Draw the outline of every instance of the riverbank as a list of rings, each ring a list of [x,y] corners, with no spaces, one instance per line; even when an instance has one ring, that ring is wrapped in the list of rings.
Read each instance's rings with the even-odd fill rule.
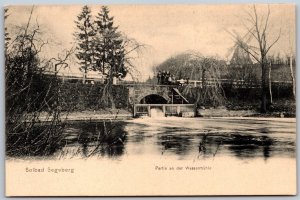
[[[103,120],[125,120],[132,119],[133,117],[131,112],[124,110],[115,110],[113,111],[103,110],[101,111],[87,111],[66,113],[62,113],[61,117],[62,121],[82,121]],[[286,118],[295,117],[295,115],[282,113],[283,112],[274,112],[270,113],[262,114],[254,110],[229,110],[222,108],[214,108],[212,109],[198,110],[198,117],[208,118],[215,117],[245,117],[252,118],[250,117],[267,118]],[[43,119],[41,116],[41,120],[43,121]]]
[[[126,110],[122,109],[114,109],[116,110],[108,109],[102,109],[104,110],[90,111],[78,111],[72,112],[66,113],[68,112],[62,112],[61,115],[61,120],[64,121],[77,121],[106,120],[124,120],[131,119],[132,117],[132,113]],[[41,121],[49,121],[46,116],[46,113],[41,113],[40,118]]]
[[[197,117],[209,118],[212,117],[244,117],[275,118],[294,118],[297,116],[293,110],[279,110],[277,109],[272,112],[270,112],[263,114],[258,111],[254,109],[244,109],[232,110],[225,107],[221,107],[217,108],[206,108],[208,109],[203,108],[197,109]],[[102,109],[98,110],[90,111],[92,110],[83,111],[63,112],[61,113],[61,117],[62,121],[77,121],[100,120],[127,120],[133,118],[133,113],[125,109]],[[48,121],[51,119],[48,119],[46,113],[40,113],[40,121]]]
[[[252,117],[275,118],[295,118],[296,116],[296,114],[291,112],[286,112],[278,111],[265,113],[263,114],[259,112],[256,110],[229,110],[225,108],[211,108],[209,109],[198,109],[197,111],[197,115],[201,117]]]

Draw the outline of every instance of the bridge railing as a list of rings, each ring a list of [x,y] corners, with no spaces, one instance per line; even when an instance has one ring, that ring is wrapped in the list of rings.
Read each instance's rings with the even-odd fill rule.
[[[161,109],[165,116],[183,116],[187,114],[194,116],[195,116],[195,105],[193,104],[134,104],[134,110],[133,115],[134,117],[142,115],[147,115],[151,117],[151,110],[152,108],[156,108]]]

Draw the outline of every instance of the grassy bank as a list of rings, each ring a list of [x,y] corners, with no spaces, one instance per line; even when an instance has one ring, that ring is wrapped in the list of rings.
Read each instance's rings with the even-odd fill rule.
[[[123,120],[132,118],[132,114],[130,111],[123,109],[101,109],[97,110],[76,111],[70,112],[63,112],[61,113],[61,117],[62,121],[82,121],[101,120],[109,119],[114,120]],[[47,117],[46,113],[41,113],[40,116],[40,120],[43,121],[48,121],[52,119]]]
[[[197,116],[200,117],[276,117],[280,118],[293,117],[297,117],[294,111],[288,110],[290,107],[287,109],[284,107],[279,107],[278,108],[276,104],[274,107],[274,111],[262,114],[256,109],[247,107],[249,109],[242,109],[242,107],[235,107],[235,109],[229,109],[225,107],[209,108],[197,108]],[[132,112],[123,109],[119,110],[103,109],[104,110],[90,111],[79,111],[67,113],[62,113],[62,121],[87,121],[108,120],[125,120],[133,118]],[[44,118],[42,113],[41,115],[41,121],[48,121],[49,119]]]
[[[202,107],[198,109],[197,110],[199,116],[206,117],[282,117],[296,117],[296,103],[294,100],[288,99],[281,99],[279,100],[275,100],[271,106],[269,112],[263,114],[259,112],[260,105],[260,101],[255,102],[251,101],[230,101],[226,106],[216,107],[207,107],[209,108]]]
[[[269,112],[262,114],[259,111],[259,101],[254,103],[252,102],[241,101],[231,102],[226,106],[212,107],[201,107],[197,109],[197,116],[202,117],[281,117],[296,117],[296,102],[292,100],[276,100],[271,107]],[[62,112],[61,117],[62,121],[85,121],[109,119],[114,120],[124,120],[132,118],[132,112],[128,109],[110,109],[108,108],[106,109],[90,110],[66,112]],[[43,113],[41,113],[40,120],[49,120],[44,117]]]

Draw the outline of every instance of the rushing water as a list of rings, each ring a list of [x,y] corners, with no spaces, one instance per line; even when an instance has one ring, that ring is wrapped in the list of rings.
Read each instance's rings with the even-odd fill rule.
[[[64,133],[65,137],[63,147],[57,150],[55,157],[90,157],[105,158],[117,160],[123,160],[132,157],[138,158],[139,157],[143,158],[147,157],[164,159],[169,158],[177,160],[213,159],[216,157],[222,157],[227,156],[248,160],[256,158],[262,158],[266,160],[272,158],[295,158],[296,126],[295,119],[263,118],[196,118],[159,117],[157,118],[147,118],[113,122],[84,122],[72,123],[68,125]],[[107,132],[108,135],[104,141],[100,141],[100,133]]]

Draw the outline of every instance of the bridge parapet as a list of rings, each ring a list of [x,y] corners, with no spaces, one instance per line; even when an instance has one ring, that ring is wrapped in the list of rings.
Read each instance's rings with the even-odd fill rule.
[[[170,97],[170,91],[173,87],[169,85],[165,86],[159,85],[130,85],[128,86],[129,90],[129,100],[131,104],[136,104],[140,103],[142,99],[149,95],[158,95],[162,97],[168,102],[170,102],[171,98]]]

